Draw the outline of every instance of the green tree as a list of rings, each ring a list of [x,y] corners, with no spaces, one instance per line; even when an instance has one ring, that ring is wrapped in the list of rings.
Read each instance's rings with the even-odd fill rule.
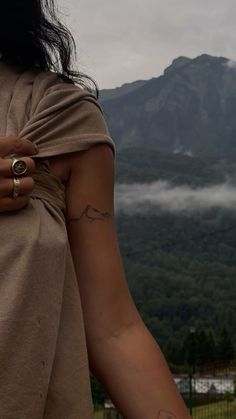
[[[93,403],[95,407],[97,407],[104,406],[104,402],[108,397],[103,387],[100,383],[94,376],[94,375],[90,373],[90,380],[92,393]]]
[[[228,331],[226,327],[227,326],[224,326],[221,333],[219,340],[218,339],[217,356],[219,361],[229,361],[235,358],[235,350],[233,345],[231,336]]]
[[[207,334],[207,352],[206,361],[207,363],[211,363],[214,362],[217,358],[217,347],[214,334],[212,330],[213,329],[210,329]]]

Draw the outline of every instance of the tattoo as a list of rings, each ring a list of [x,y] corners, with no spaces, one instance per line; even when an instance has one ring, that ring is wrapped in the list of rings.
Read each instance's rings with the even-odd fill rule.
[[[66,221],[68,225],[71,222],[79,221],[83,218],[86,218],[89,222],[90,223],[97,220],[104,221],[109,218],[112,218],[112,215],[107,212],[103,212],[95,208],[90,205],[87,205],[80,216],[81,217],[76,218],[72,218]]]
[[[178,419],[177,416],[170,412],[166,410],[160,410],[158,413],[157,419]]]

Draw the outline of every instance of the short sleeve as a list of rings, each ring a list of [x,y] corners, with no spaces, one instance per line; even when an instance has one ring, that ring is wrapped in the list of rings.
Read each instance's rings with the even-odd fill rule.
[[[108,144],[111,148],[115,159],[116,152],[114,143],[109,133],[107,125],[101,108],[96,98],[87,90],[70,83],[65,82],[54,74],[48,73],[43,73],[35,83],[32,93],[32,101],[30,117],[19,136],[28,139],[38,145],[39,151],[36,157],[46,157],[79,151],[88,149],[93,146],[100,143]]]

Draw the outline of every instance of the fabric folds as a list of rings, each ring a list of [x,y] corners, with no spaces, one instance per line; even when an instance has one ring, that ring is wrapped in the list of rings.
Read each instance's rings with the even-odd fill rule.
[[[35,187],[28,205],[24,209],[10,213],[0,213],[0,233],[1,237],[0,268],[0,418],[9,419],[93,419],[93,408],[89,377],[89,370],[83,316],[78,285],[70,250],[65,221],[65,188],[62,182],[50,172],[49,157],[88,149],[96,144],[103,143],[110,145],[115,159],[115,146],[109,134],[99,105],[93,95],[79,87],[63,81],[57,74],[36,69],[23,70],[9,66],[4,60],[0,62],[0,136],[15,136],[28,139],[38,145],[39,153],[35,159],[37,170],[34,175]]]

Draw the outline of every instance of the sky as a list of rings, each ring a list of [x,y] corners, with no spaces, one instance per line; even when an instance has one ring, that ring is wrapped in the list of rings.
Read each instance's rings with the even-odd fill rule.
[[[77,69],[90,75],[96,80],[100,88],[112,88],[120,86],[125,83],[160,76],[166,67],[177,57],[181,55],[193,58],[203,53],[219,56],[223,56],[236,61],[236,0],[118,0],[55,0],[58,6],[60,18],[72,32],[77,45],[78,57],[76,63]]]

